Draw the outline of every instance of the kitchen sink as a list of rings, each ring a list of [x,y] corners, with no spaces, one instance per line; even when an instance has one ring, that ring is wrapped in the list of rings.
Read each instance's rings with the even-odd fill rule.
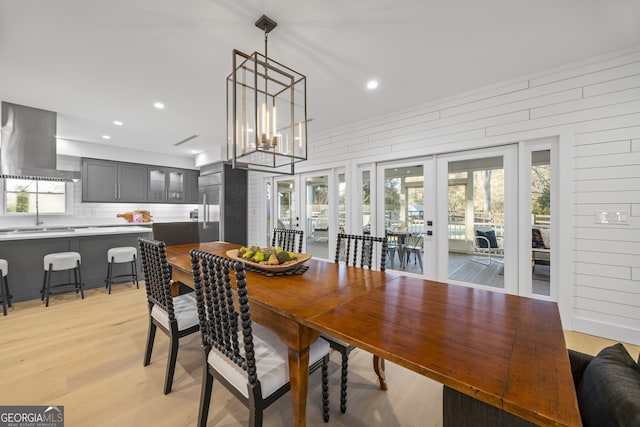
[[[19,234],[24,234],[28,233],[32,234],[41,233],[46,233],[67,232],[71,232],[76,231],[70,227],[44,227],[42,228],[18,228],[11,230],[6,230],[0,231],[0,235]]]

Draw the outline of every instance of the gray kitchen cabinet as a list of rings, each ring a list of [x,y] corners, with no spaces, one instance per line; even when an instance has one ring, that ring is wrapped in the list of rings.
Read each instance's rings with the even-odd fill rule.
[[[131,202],[144,203],[151,202],[174,203],[198,203],[198,180],[199,171],[195,170],[174,168],[96,159],[82,158],[83,171],[82,180],[82,202]]]
[[[193,170],[188,170],[186,176],[186,202],[189,203],[195,203],[195,204],[199,203],[198,179],[200,174],[199,171]]]
[[[80,253],[82,258],[81,271],[81,277],[85,285],[85,289],[100,288],[104,292],[107,269],[107,249],[114,247],[129,246],[138,247],[137,237],[152,238],[152,231],[149,226],[148,231],[101,234],[93,235],[84,235],[76,237],[38,238],[19,240],[10,240],[0,241],[0,258],[6,259],[11,267],[11,292],[15,302],[28,300],[39,299],[44,272],[42,268],[42,261],[44,256],[49,253],[75,251]],[[53,280],[73,282],[73,272],[58,273]],[[140,260],[138,260],[138,276],[140,281],[144,279],[141,267]],[[125,272],[129,271],[121,264],[119,269]],[[140,283],[141,288],[145,287]]]
[[[82,160],[82,202],[139,202],[147,200],[147,167],[143,165],[86,158]]]

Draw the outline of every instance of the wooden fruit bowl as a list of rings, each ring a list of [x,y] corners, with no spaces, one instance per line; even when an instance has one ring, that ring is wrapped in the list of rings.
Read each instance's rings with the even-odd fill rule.
[[[288,261],[283,264],[275,265],[261,264],[242,257],[238,255],[239,250],[237,249],[226,251],[227,257],[234,260],[243,262],[247,265],[256,268],[271,272],[281,272],[289,270],[297,267],[308,260],[313,256],[309,254],[300,253],[296,253],[296,259],[294,260]]]

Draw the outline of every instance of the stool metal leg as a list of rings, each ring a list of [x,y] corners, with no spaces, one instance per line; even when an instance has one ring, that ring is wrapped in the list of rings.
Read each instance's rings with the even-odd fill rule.
[[[82,278],[81,279],[80,261],[77,261],[77,266],[76,268],[78,276],[79,282],[80,291],[81,295],[81,299],[84,299],[84,292]]]
[[[7,315],[7,311],[8,295],[9,294],[8,290],[8,286],[6,278],[6,276],[3,276],[3,282],[0,286],[0,298],[2,298],[3,311],[3,315],[5,316]],[[2,271],[0,271],[0,274],[2,274]]]
[[[41,292],[41,301],[44,301],[45,295],[46,286],[47,278],[47,270],[45,270],[44,274],[44,278],[42,288],[40,292]]]
[[[131,264],[132,270],[132,276],[135,282],[137,289],[139,289],[139,284],[137,274],[137,268],[136,257],[135,254],[133,260]]]
[[[5,294],[7,298],[7,301],[8,307],[12,307],[12,295],[10,294],[8,278],[7,276],[4,277],[5,287]]]
[[[46,284],[45,306],[46,307],[48,307],[49,302],[50,290],[51,283],[52,267],[52,263],[51,265],[50,263],[48,272],[45,272]]]
[[[108,294],[111,294],[112,284],[112,275],[113,269],[114,257],[112,257],[110,262],[108,263],[108,267],[107,282]]]

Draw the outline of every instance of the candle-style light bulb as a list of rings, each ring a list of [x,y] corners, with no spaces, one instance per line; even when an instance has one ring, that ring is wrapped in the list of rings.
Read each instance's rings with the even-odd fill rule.
[[[266,105],[266,101],[262,103],[261,125],[259,134],[260,136],[260,141],[263,145],[266,138],[266,132],[267,126],[266,122],[267,112]]]
[[[276,145],[277,139],[276,122],[276,108],[275,103],[272,108],[273,129],[273,135],[271,144],[274,148]]]

